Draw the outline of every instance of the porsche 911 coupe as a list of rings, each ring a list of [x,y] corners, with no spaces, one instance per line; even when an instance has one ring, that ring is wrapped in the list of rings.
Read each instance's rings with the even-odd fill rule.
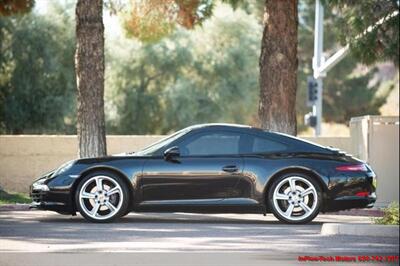
[[[248,126],[224,124],[206,124],[193,126],[183,129],[137,152],[98,158],[88,158],[73,160],[46,174],[34,182],[30,188],[33,208],[55,211],[62,214],[75,215],[77,211],[90,222],[111,222],[131,212],[181,212],[204,213],[272,213],[280,221],[293,224],[310,222],[320,213],[355,208],[371,208],[376,200],[375,189],[375,174],[369,165],[341,151],[311,143],[292,136],[268,131]]]

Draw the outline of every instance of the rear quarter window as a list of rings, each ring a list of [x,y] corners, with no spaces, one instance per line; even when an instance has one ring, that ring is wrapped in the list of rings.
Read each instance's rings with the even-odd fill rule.
[[[274,152],[283,151],[287,149],[287,147],[285,144],[268,139],[260,137],[254,137],[252,148],[252,153],[265,153]]]

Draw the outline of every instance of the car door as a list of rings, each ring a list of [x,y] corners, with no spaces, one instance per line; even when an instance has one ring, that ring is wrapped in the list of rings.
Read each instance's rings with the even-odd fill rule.
[[[240,134],[233,132],[228,132],[224,131],[212,132],[208,131],[190,135],[178,143],[174,143],[179,149],[180,154],[172,159],[158,158],[150,158],[145,162],[141,178],[138,181],[141,202],[159,204],[200,204],[205,205],[215,203],[224,199],[224,198],[237,197],[236,185],[242,174],[244,165],[243,160],[239,155],[239,144]]]

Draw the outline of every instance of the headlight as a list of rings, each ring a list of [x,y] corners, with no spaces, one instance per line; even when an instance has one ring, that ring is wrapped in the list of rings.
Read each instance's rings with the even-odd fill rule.
[[[34,190],[49,191],[48,185],[44,184],[45,178],[38,180],[32,184],[32,189]]]
[[[55,176],[59,175],[63,173],[69,169],[71,168],[75,161],[73,160],[71,161],[70,161],[62,165],[54,172],[53,176]]]

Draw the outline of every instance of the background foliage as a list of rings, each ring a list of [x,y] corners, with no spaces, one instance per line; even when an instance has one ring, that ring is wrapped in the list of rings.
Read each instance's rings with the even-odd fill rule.
[[[71,133],[75,132],[74,117],[75,80],[73,59],[74,51],[74,41],[73,22],[69,14],[65,12],[61,6],[54,5],[49,12],[50,16],[41,16],[33,13],[22,16],[0,18],[0,132],[13,134],[30,133]]]
[[[334,29],[339,37],[340,42],[343,46],[349,42],[353,55],[362,62],[368,64],[372,64],[378,61],[389,60],[398,65],[399,61],[399,29],[400,21],[398,13],[399,11],[399,0],[365,0],[361,1],[335,0],[324,0],[325,4],[338,15]],[[368,34],[364,34],[367,29],[371,30]],[[384,20],[384,23],[377,23],[381,20]]]
[[[252,16],[240,10],[234,11],[227,6],[223,6],[217,10],[215,17],[205,22],[203,26],[191,31],[180,28],[172,35],[158,42],[141,44],[133,40],[127,40],[119,47],[123,47],[121,55],[109,54],[111,65],[108,72],[107,86],[111,93],[108,98],[115,109],[118,119],[110,121],[114,131],[122,134],[135,133],[165,133],[194,123],[213,122],[223,122],[251,123],[257,107],[258,79],[258,69],[257,64],[259,45],[258,34],[261,30],[260,26]],[[109,51],[115,51],[116,43],[109,43]],[[223,17],[217,13],[224,13]],[[126,97],[117,97],[122,95]]]
[[[196,23],[190,25],[174,20],[167,32],[151,32],[151,27],[141,31],[151,37],[146,38],[129,30],[116,33],[106,27],[106,113],[108,134],[163,134],[193,124],[207,122],[226,122],[254,124],[257,113],[258,97],[258,63],[262,26],[262,1],[251,0],[247,1],[222,1],[230,4],[223,4],[219,1],[208,1],[203,13],[194,13]],[[0,16],[0,133],[50,133],[75,134],[75,79],[73,57],[75,47],[74,34],[74,0],[62,2],[52,1],[45,12],[35,9],[27,14]],[[326,1],[324,46],[328,56],[338,49],[345,41],[354,42],[355,52],[331,70],[324,80],[324,119],[328,122],[346,123],[353,115],[378,114],[388,95],[397,82],[392,75],[382,75],[380,64],[373,64],[370,68],[359,64],[360,60],[370,64],[381,60],[398,61],[398,54],[383,51],[374,57],[366,55],[367,61],[357,52],[376,48],[375,43],[357,46],[353,39],[347,39],[334,30],[347,21],[351,21],[370,4],[369,0],[360,5],[344,5],[342,1]],[[304,130],[303,115],[311,110],[306,105],[306,79],[312,72],[314,0],[301,0],[299,6],[299,58],[297,108],[299,129]],[[398,46],[398,39],[382,39],[388,48]],[[361,27],[348,27],[344,32],[349,36],[355,36]],[[129,24],[129,11],[120,21],[119,28]],[[385,25],[386,32],[395,32],[396,28],[389,25]],[[365,25],[375,20],[375,16],[361,23]]]

